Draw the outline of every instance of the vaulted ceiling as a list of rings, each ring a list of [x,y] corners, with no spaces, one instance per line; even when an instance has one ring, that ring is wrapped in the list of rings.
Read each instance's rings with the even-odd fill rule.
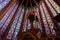
[[[21,3],[19,4],[23,3],[21,4],[24,5],[26,8],[26,6],[29,7],[33,7],[37,5],[37,3],[38,5],[41,0],[17,0]]]

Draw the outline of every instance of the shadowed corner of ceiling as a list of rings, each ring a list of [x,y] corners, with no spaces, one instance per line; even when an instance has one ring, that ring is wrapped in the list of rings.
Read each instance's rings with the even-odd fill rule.
[[[18,0],[21,5],[21,2],[23,6],[24,5],[26,7],[31,7],[31,8],[36,6],[40,4],[38,3],[42,0]]]

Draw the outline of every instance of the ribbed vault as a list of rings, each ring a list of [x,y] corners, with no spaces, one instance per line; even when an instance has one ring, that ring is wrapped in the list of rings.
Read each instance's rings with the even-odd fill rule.
[[[23,3],[21,4],[24,5],[26,8],[26,6],[29,7],[33,7],[37,5],[37,3],[38,5],[41,0],[17,0],[21,3],[19,4]]]

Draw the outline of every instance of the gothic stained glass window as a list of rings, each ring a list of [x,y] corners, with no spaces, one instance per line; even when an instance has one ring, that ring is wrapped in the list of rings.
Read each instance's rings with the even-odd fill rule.
[[[4,6],[6,6],[10,1],[11,0],[7,0],[3,1],[0,5],[0,10],[4,8]],[[0,0],[1,1],[3,0]]]
[[[29,31],[30,27],[30,21],[31,20],[27,19],[27,28]]]
[[[46,7],[42,1],[42,5],[46,16],[47,20],[48,23],[52,33],[53,34],[56,32],[52,31],[52,29],[55,30],[53,29],[54,25],[48,12],[46,8]],[[48,15],[48,16],[47,17],[47,15]]]
[[[16,17],[11,27],[10,31],[9,30],[8,36],[10,40],[12,36],[15,28],[16,28],[17,21],[19,16],[19,13],[16,15]],[[9,36],[9,35],[11,35]],[[11,32],[10,32],[11,31]],[[11,37],[10,36],[11,36]]]
[[[26,19],[24,23],[25,23],[23,26],[23,32],[27,31],[26,30],[26,29],[30,29],[30,22],[29,24],[30,20]],[[29,10],[30,12],[30,8],[27,8],[26,13],[27,16],[28,12]]]
[[[15,29],[17,28],[16,25],[18,23],[18,19],[20,15],[21,9],[20,7],[18,13],[19,14],[17,14],[13,23],[9,32],[7,36],[7,39],[11,39],[11,38],[13,35]],[[14,33],[17,34],[17,32]],[[12,29],[13,29],[13,30],[12,31]],[[11,31],[11,32],[10,33],[10,31]]]
[[[43,10],[42,5],[40,5],[40,7],[42,18],[44,23],[45,29],[46,34],[50,34],[50,33],[47,21]],[[43,18],[43,16],[44,16],[44,17]]]
[[[0,4],[1,3],[5,0],[0,0]]]
[[[48,0],[58,13],[60,13],[60,7],[52,0]]]
[[[19,32],[22,20],[24,13],[24,9],[21,5],[21,9],[23,9],[21,11],[19,10],[21,12],[20,15],[17,25],[17,26],[13,35],[13,38],[11,39],[15,39],[17,36]]]
[[[1,30],[1,36],[3,34],[7,27],[13,16],[18,6],[17,4],[15,7],[15,8],[9,17],[6,22],[3,26]]]
[[[10,9],[9,11],[8,9],[8,11],[1,20],[0,22],[1,24],[0,25],[0,29],[4,23],[7,19],[11,13],[13,9],[16,4],[15,2],[14,4]],[[8,18],[8,20],[9,20],[9,19]]]
[[[54,17],[55,15],[56,17],[57,13],[53,8],[48,1],[49,0],[45,0],[46,3],[51,11]]]

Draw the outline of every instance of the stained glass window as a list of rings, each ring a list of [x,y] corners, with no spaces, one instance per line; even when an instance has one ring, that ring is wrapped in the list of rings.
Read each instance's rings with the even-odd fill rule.
[[[4,8],[11,0],[6,0],[0,4],[0,10]],[[1,1],[2,1],[3,0],[1,0]]]
[[[21,7],[19,11],[20,15],[18,21],[15,31],[13,35],[13,38],[11,39],[15,39],[17,36],[19,32],[22,20],[24,12],[24,8]]]
[[[51,30],[53,30],[51,29],[55,30],[53,29],[54,25],[48,12],[44,3],[42,1],[42,4],[46,17],[48,23]],[[56,33],[52,31],[51,31],[54,35]],[[48,13],[48,17],[47,15]]]
[[[6,21],[1,30],[1,36],[7,28],[7,27],[11,20],[18,6],[17,4],[15,7],[15,8],[9,17]]]
[[[14,33],[16,27],[16,25],[18,23],[18,19],[19,19],[20,13],[19,13],[21,11],[21,8],[19,8],[19,10],[15,18],[14,22],[13,22],[13,24],[12,24],[11,29],[9,31],[12,31],[8,33],[8,35],[7,35],[7,39],[12,39],[13,33]],[[15,32],[15,34],[17,34],[17,32]],[[10,36],[11,36],[11,37]],[[10,38],[9,38],[10,37]]]
[[[60,13],[60,7],[52,0],[48,0],[58,13]]]
[[[55,16],[58,14],[56,12],[48,1],[49,0],[45,0],[46,3],[51,11],[54,17]]]
[[[27,29],[29,30],[31,28],[30,24],[30,20],[28,18],[27,21]]]
[[[0,4],[2,1],[4,0],[0,0]]]
[[[1,23],[0,26],[1,28],[2,26],[7,19],[11,13],[13,9],[16,4],[16,2],[8,11],[1,20],[0,22]],[[8,20],[10,21],[9,18]]]
[[[50,32],[47,21],[44,13],[42,5],[40,5],[40,7],[42,18],[44,23],[45,29],[46,34],[50,34]],[[44,16],[44,17],[43,18],[43,16]]]

